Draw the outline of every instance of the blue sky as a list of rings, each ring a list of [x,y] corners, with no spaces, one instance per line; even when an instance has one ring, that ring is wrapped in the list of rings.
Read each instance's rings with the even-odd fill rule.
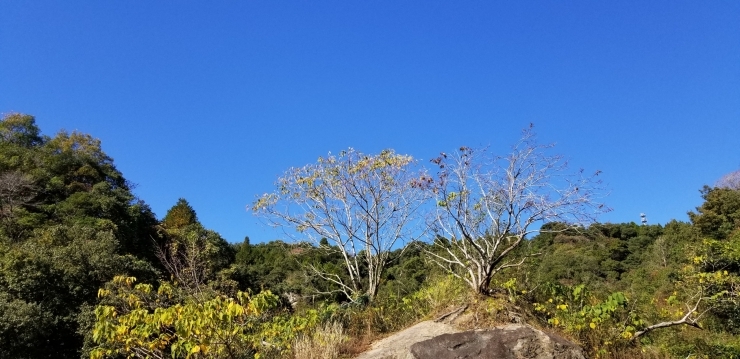
[[[272,240],[278,236],[245,209],[257,195],[272,190],[275,179],[286,169],[315,161],[318,156],[351,147],[370,153],[389,147],[425,161],[461,145],[490,147],[495,152],[505,152],[531,121],[542,142],[554,142],[575,168],[601,170],[611,192],[605,201],[614,210],[600,219],[605,222],[637,222],[644,211],[652,224],[687,218],[685,213],[701,203],[699,188],[740,167],[740,3],[735,1],[593,1],[543,2],[321,1],[304,2],[252,1],[197,2],[193,1],[0,1],[0,111],[34,114],[44,134],[52,135],[62,128],[89,133],[102,140],[106,152],[160,218],[182,196],[192,204],[204,224],[234,243],[249,235],[253,242]]]

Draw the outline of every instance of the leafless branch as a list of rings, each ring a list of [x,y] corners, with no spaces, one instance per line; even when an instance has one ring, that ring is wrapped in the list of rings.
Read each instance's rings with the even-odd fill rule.
[[[444,153],[431,161],[440,168],[428,191],[436,198],[436,208],[432,211],[428,223],[434,237],[432,249],[428,250],[429,258],[451,272],[463,272],[467,283],[475,290],[484,294],[488,293],[492,276],[505,269],[522,265],[529,255],[524,255],[513,262],[507,260],[529,235],[539,233],[541,225],[550,222],[560,222],[576,224],[593,222],[599,213],[608,209],[596,201],[602,186],[595,176],[583,176],[582,172],[570,174],[567,164],[560,156],[547,154],[552,146],[537,144],[531,129],[524,131],[523,137],[508,156],[489,156],[486,151],[462,147],[453,154]]]
[[[736,171],[729,173],[725,175],[717,182],[715,186],[719,188],[725,188],[735,190],[740,190],[740,170],[736,170]]]
[[[698,322],[703,315],[708,312],[711,308],[707,308],[701,312],[697,312],[702,301],[707,300],[707,297],[703,297],[698,294],[694,297],[695,301],[692,306],[688,303],[685,304],[687,309],[685,314],[681,319],[674,321],[667,321],[655,324],[647,327],[642,330],[636,332],[632,338],[633,342],[640,337],[654,330],[673,326],[684,325],[691,326],[700,329],[702,329]]]
[[[325,274],[322,278],[344,289],[350,298],[367,295],[372,299],[377,292],[383,271],[392,258],[391,251],[419,238],[420,232],[412,229],[424,200],[425,193],[416,186],[414,181],[418,175],[410,171],[413,161],[410,156],[397,155],[388,149],[373,157],[350,149],[337,156],[330,155],[304,167],[290,169],[278,180],[276,192],[264,195],[255,202],[251,209],[265,217],[271,225],[296,230],[289,235],[296,240],[308,239],[317,244],[324,238],[341,253],[348,278]]]

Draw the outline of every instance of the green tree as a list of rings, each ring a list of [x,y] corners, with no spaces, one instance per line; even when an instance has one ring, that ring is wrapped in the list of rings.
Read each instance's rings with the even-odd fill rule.
[[[697,208],[697,213],[690,212],[689,216],[694,226],[703,238],[694,258],[695,275],[701,283],[707,296],[711,296],[714,300],[705,304],[712,310],[712,314],[723,323],[722,328],[736,334],[740,332],[740,310],[738,306],[740,295],[740,189],[729,186],[711,188],[706,186],[702,190],[703,204]],[[731,174],[722,179],[733,178]]]
[[[44,138],[41,137],[39,128],[35,125],[35,118],[32,116],[16,113],[5,115],[0,124],[0,140],[4,144],[10,144],[21,147],[28,148],[38,146],[44,142]]]
[[[125,273],[151,279],[156,273],[150,261],[155,258],[152,238],[156,238],[156,219],[147,206],[132,194],[128,183],[100,147],[100,142],[85,134],[61,132],[52,138],[41,135],[32,116],[11,114],[0,120],[0,322],[0,358],[66,358],[79,357],[84,337],[84,324],[79,320],[95,301],[97,289],[117,274]]]
[[[305,242],[301,243],[287,243],[278,240],[251,245],[245,237],[245,241],[237,246],[236,259],[231,269],[231,275],[239,284],[239,288],[243,290],[249,289],[255,292],[262,290],[268,290],[292,301],[296,305],[300,298],[325,299],[340,301],[349,299],[338,293],[334,293],[337,287],[313,275],[305,269],[309,267],[320,268],[322,272],[327,272],[346,277],[343,270],[343,258],[334,251],[328,251]],[[329,295],[320,293],[332,293]]]
[[[162,226],[171,231],[180,229],[190,225],[198,223],[196,212],[184,198],[180,198],[176,204],[171,208],[168,211],[162,221]]]
[[[696,208],[697,212],[689,212],[689,217],[692,223],[699,231],[702,235],[711,237],[720,240],[727,238],[736,228],[740,228],[740,190],[727,188],[713,188],[706,186],[700,191],[705,202],[701,206]]]
[[[172,278],[180,285],[194,292],[203,293],[208,282],[216,278],[218,272],[228,267],[234,260],[234,248],[227,243],[217,232],[207,229],[198,221],[196,213],[185,199],[180,198],[176,204],[168,211],[162,222],[162,226],[166,240],[157,253],[159,259]]]

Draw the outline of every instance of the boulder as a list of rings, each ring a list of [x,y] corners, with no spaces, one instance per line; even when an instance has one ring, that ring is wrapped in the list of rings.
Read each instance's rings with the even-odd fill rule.
[[[355,359],[414,359],[409,350],[412,344],[441,335],[442,334],[459,332],[454,327],[448,324],[431,321],[425,321],[397,333],[381,340],[373,344],[370,350],[363,353]]]
[[[410,348],[410,352],[413,358],[420,359],[432,358],[437,359],[454,359],[471,358],[494,359],[585,359],[583,352],[578,346],[556,335],[548,334],[527,325],[519,324],[512,324],[485,330],[479,330],[439,335],[433,338],[415,343]]]

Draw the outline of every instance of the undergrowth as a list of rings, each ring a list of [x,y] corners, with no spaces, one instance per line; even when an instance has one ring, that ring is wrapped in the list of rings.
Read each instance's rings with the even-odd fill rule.
[[[638,344],[629,340],[635,326],[641,324],[629,312],[629,300],[622,293],[615,293],[603,298],[587,291],[583,286],[571,287],[564,286],[540,289],[537,294],[518,287],[515,278],[495,283],[499,290],[491,296],[471,294],[467,286],[454,276],[439,276],[429,280],[419,289],[405,296],[389,295],[379,296],[372,304],[333,306],[320,312],[325,321],[308,332],[298,335],[293,345],[293,357],[297,359],[316,359],[351,358],[369,349],[371,343],[423,320],[430,320],[464,307],[464,311],[454,316],[454,325],[462,330],[483,329],[516,322],[525,323],[551,334],[557,335],[583,346],[588,358],[615,359],[642,358],[648,359],[689,358],[740,358],[740,341],[736,338],[709,338],[698,336],[694,328],[672,328],[641,339]]]

